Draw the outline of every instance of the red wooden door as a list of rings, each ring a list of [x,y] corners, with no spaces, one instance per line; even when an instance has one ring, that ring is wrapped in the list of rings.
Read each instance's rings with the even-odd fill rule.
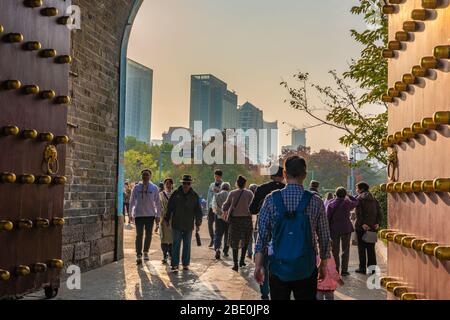
[[[66,27],[64,17],[71,1],[51,0],[0,0],[0,173],[0,297],[13,296],[36,290],[44,286],[58,287],[59,283],[63,218],[65,154],[67,115],[69,100],[68,86],[70,55],[70,30]],[[46,149],[51,157],[45,160]],[[57,162],[53,159],[57,150]]]

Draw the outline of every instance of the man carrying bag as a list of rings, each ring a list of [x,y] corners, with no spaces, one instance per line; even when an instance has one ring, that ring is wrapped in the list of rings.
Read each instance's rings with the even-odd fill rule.
[[[355,272],[363,274],[367,274],[367,267],[377,266],[377,262],[375,248],[375,244],[377,240],[377,231],[381,222],[381,209],[377,200],[369,191],[369,185],[363,181],[357,184],[356,190],[358,194],[358,205],[356,208],[356,220],[355,227],[358,240],[359,268]]]

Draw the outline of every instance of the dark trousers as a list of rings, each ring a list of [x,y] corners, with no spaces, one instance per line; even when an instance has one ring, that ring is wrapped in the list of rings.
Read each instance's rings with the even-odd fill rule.
[[[332,248],[333,256],[336,263],[337,271],[348,272],[348,268],[350,252],[350,247],[351,233],[332,237],[332,244],[333,242]],[[341,249],[342,251],[342,255],[340,260]]]
[[[212,209],[209,209],[208,216],[208,229],[211,241],[212,243],[214,240],[214,235],[215,235],[214,231],[215,215]]]
[[[376,255],[375,248],[375,244],[367,243],[362,240],[363,234],[364,236],[364,231],[356,231],[357,233],[358,244],[359,264],[359,268],[362,270],[367,270],[368,267],[377,265]]]
[[[191,251],[192,231],[186,231],[174,229],[172,230],[173,234],[172,255],[171,265],[176,267],[179,266],[180,258],[180,254],[181,244],[182,242],[182,263],[184,267],[189,266],[190,264]]]
[[[316,300],[317,292],[318,275],[318,271],[316,270],[311,277],[307,279],[294,281],[284,282],[274,275],[270,273],[270,292],[271,300],[291,300],[291,295],[293,292],[295,300]]]
[[[247,252],[247,246],[243,246],[245,247],[242,247],[241,252],[240,263],[244,263],[245,261],[246,256]],[[233,249],[233,261],[236,266],[238,264],[239,256],[239,249]]]
[[[144,253],[148,253],[150,248],[152,237],[153,228],[155,217],[135,217],[136,231],[136,243],[135,241],[136,251],[137,255],[142,255],[142,250],[144,234],[144,228],[145,230],[144,249]]]
[[[224,252],[228,252],[229,248],[229,244],[228,233],[229,226],[228,222],[218,218],[216,218],[215,226],[214,247],[215,251],[220,250],[220,249],[222,245],[222,238],[224,242]]]
[[[123,206],[123,212],[124,216],[126,215],[130,216],[130,204],[128,203],[124,203]]]
[[[166,261],[169,256],[172,257],[172,244],[161,243],[161,247],[163,254],[164,261],[165,259]]]
[[[266,255],[265,254],[263,258],[264,272],[264,281],[262,285],[260,285],[261,299],[264,300],[269,300],[270,289],[269,284],[269,257]]]

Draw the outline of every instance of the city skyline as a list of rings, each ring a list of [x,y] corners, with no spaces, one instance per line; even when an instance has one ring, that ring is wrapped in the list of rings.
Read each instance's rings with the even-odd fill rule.
[[[267,121],[278,121],[280,125],[280,145],[289,145],[291,138],[286,135],[292,128],[281,124],[286,121],[292,122],[299,127],[317,124],[301,112],[292,109],[284,101],[288,96],[286,90],[279,85],[282,80],[289,80],[294,85],[293,74],[299,71],[310,72],[313,81],[326,85],[330,84],[329,70],[336,69],[339,73],[346,70],[351,57],[358,58],[361,49],[350,36],[350,28],[364,30],[366,27],[361,18],[350,13],[354,0],[331,0],[324,2],[284,0],[278,1],[213,1],[199,0],[191,3],[175,0],[161,2],[146,0],[143,4],[136,18],[130,39],[128,56],[152,68],[155,76],[152,134],[152,139],[160,139],[163,132],[171,126],[189,127],[190,91],[190,75],[211,73],[231,84],[228,89],[239,94],[238,106],[250,101],[263,109]],[[314,151],[322,149],[347,150],[338,141],[339,131],[324,126],[308,130],[309,143]],[[320,11],[322,19],[316,20],[309,12]],[[311,103],[320,103],[318,99],[311,97]]]

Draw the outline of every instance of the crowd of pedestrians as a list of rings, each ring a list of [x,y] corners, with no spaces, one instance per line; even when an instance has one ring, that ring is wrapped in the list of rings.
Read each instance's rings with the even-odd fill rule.
[[[349,263],[352,234],[356,234],[360,266],[355,272],[365,274],[377,264],[375,250],[376,234],[381,222],[380,204],[370,192],[368,183],[360,182],[356,188],[357,197],[353,197],[345,188],[339,187],[332,193],[327,194],[322,198],[319,181],[311,181],[307,190],[303,187],[307,174],[307,165],[303,157],[291,156],[282,165],[273,169],[269,182],[259,185],[248,185],[247,178],[241,175],[237,177],[233,189],[229,182],[223,181],[224,171],[214,170],[214,180],[209,187],[206,201],[201,199],[192,187],[193,181],[191,175],[184,175],[180,181],[180,186],[175,190],[173,178],[167,178],[159,187],[151,182],[152,170],[142,170],[142,180],[133,187],[129,182],[124,185],[124,211],[128,213],[129,220],[136,224],[136,252],[138,265],[149,260],[149,251],[154,224],[158,224],[164,265],[170,263],[172,272],[178,272],[180,263],[180,250],[182,270],[189,270],[191,255],[191,243],[194,230],[198,234],[203,218],[203,204],[207,211],[207,222],[209,237],[209,247],[214,250],[214,259],[228,258],[231,250],[233,262],[232,270],[236,272],[247,266],[246,258],[254,258],[255,266],[254,276],[260,287],[262,300],[286,300],[292,298],[306,300],[333,300],[337,285],[344,285],[343,279],[349,275]]]

